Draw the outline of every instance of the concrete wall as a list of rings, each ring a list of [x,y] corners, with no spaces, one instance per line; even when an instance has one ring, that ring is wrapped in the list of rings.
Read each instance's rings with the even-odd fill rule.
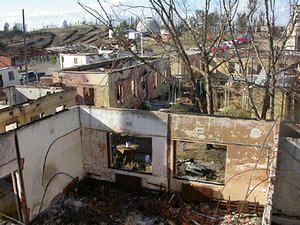
[[[116,174],[125,174],[142,178],[142,186],[154,189],[158,187],[152,184],[167,186],[167,177],[166,136],[167,132],[166,128],[167,114],[133,110],[113,110],[82,107],[80,109],[80,117],[82,128],[82,148],[85,172],[97,175],[99,179],[107,181],[115,182],[116,178]],[[152,175],[118,170],[110,168],[108,168],[108,157],[106,133],[108,132],[114,132],[152,138],[152,163]]]
[[[63,91],[59,90],[60,92],[53,94],[45,96],[34,101],[31,101],[22,105],[18,105],[5,108],[0,110],[0,132],[2,133],[6,131],[5,128],[8,124],[17,123],[19,127],[32,121],[46,116],[51,115],[56,113],[56,108],[65,105],[65,108],[73,107],[76,103],[75,98],[77,94],[75,89],[68,89]],[[20,100],[20,96],[16,99]],[[38,89],[36,94],[38,95]],[[47,89],[50,90],[52,89]],[[44,91],[46,90],[41,90]]]
[[[80,111],[80,115],[83,131],[82,141],[83,145],[84,164],[87,172],[97,174],[101,179],[109,181],[115,181],[115,175],[119,173],[135,176],[143,177],[143,186],[153,188],[147,184],[150,183],[161,184],[167,187],[168,181],[167,160],[170,162],[170,189],[173,191],[181,191],[182,184],[188,183],[198,187],[206,187],[213,190],[213,197],[221,199],[243,200],[245,196],[251,172],[254,167],[259,155],[260,147],[270,129],[272,129],[270,134],[263,149],[262,154],[252,180],[251,187],[258,185],[247,200],[254,201],[265,204],[268,185],[268,177],[266,174],[268,167],[268,152],[273,146],[275,129],[272,128],[273,122],[266,122],[250,120],[224,118],[190,115],[170,114],[171,118],[171,136],[172,140],[196,141],[207,143],[227,145],[227,153],[225,179],[225,185],[213,183],[185,181],[173,178],[173,146],[170,146],[170,151],[168,155],[167,136],[167,114],[154,112],[137,111],[109,109],[99,109],[82,107]],[[153,175],[148,175],[112,169],[108,167],[108,158],[107,151],[106,132],[111,132],[115,132],[140,136],[152,137],[153,155]]]
[[[34,123],[29,126],[21,127],[17,132],[20,149],[21,157],[24,158],[24,164],[23,175],[24,179],[27,204],[31,218],[37,215],[46,186],[52,176],[59,172],[64,172],[69,174],[74,177],[82,178],[84,174],[82,162],[80,132],[80,125],[78,113],[78,108],[58,114],[45,120],[41,120]],[[73,180],[65,175],[59,175],[53,179],[47,191],[42,209],[47,208],[53,198],[62,192],[63,188]],[[45,165],[44,176],[43,175],[43,165]]]
[[[259,155],[260,148],[268,132],[272,128],[272,130],[267,140],[260,159],[252,180],[251,187],[262,182],[253,192],[247,200],[254,202],[254,200],[261,204],[265,204],[268,184],[266,172],[268,168],[268,150],[273,147],[275,129],[272,126],[274,122],[268,122],[249,120],[202,116],[172,114],[172,140],[198,141],[204,143],[218,144],[227,146],[227,152],[225,176],[225,185],[190,182],[183,181],[176,179],[172,179],[172,189],[180,192],[182,183],[189,183],[199,187],[208,187],[212,189],[214,198],[237,200],[244,200],[251,172],[254,167]]]
[[[300,167],[299,161],[300,157],[300,138],[282,138],[280,142],[279,148],[278,161],[277,173],[275,187],[275,192],[273,198],[273,213],[276,215],[280,215],[284,217],[296,217],[300,218],[300,206],[298,201],[300,198],[300,194],[299,190],[300,184],[300,173],[299,175]],[[297,224],[300,224],[299,220]]]
[[[73,71],[71,72],[67,71],[65,72],[63,71],[58,73],[61,78],[61,82],[65,85],[71,87],[76,87],[78,96],[77,95],[77,100],[78,104],[85,104],[84,99],[83,88],[94,88],[94,102],[95,106],[99,107],[102,106],[109,107],[109,92],[108,75],[107,73],[97,72],[81,72]]]
[[[0,69],[0,74],[2,77],[3,85],[2,87],[12,86],[15,85],[19,85],[20,83],[19,78],[19,74],[16,68],[17,67],[10,67],[6,68]],[[14,76],[14,79],[13,80],[9,80],[9,76],[8,74],[9,72],[13,72]]]

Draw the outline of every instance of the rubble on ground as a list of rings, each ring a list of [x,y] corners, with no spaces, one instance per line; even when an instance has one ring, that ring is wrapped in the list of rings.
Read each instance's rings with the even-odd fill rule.
[[[149,225],[153,224],[162,225],[166,224],[173,225],[178,225],[219,224],[237,224],[238,218],[241,224],[260,224],[260,219],[254,214],[240,214],[232,212],[228,215],[226,210],[218,208],[216,202],[206,203],[194,203],[184,201],[179,193],[168,193],[162,190],[156,191],[146,189],[137,191],[121,189],[110,183],[105,183],[89,179],[86,179],[69,189],[63,198],[58,201],[47,210],[36,217],[31,223],[33,225],[68,225],[104,224],[145,225]]]

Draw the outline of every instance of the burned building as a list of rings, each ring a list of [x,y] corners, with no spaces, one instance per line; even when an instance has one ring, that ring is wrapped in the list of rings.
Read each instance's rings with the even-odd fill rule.
[[[137,108],[141,105],[142,101],[157,99],[165,99],[169,91],[170,67],[168,58],[143,58],[147,63],[139,63],[136,59],[129,57],[126,58],[113,60],[65,69],[53,74],[53,78],[54,82],[59,82],[66,86],[75,87],[77,88],[78,98],[77,100],[78,104],[92,105],[99,107]]]
[[[81,106],[37,121],[1,135],[0,140],[0,178],[11,175],[19,204],[17,208],[24,221],[30,221],[60,198],[65,187],[75,178],[80,180],[84,177],[114,183],[119,186],[140,190],[140,188],[155,189],[162,189],[172,193],[179,192],[187,199],[199,201],[206,200],[225,202],[246,201],[248,205],[264,207],[263,224],[270,224],[276,187],[276,174],[278,163],[278,149],[285,150],[285,146],[280,144],[280,138],[288,134],[283,123],[274,121],[260,121],[188,114],[176,114],[125,109],[109,109]],[[284,208],[286,215],[290,212],[286,204],[280,204],[277,208]],[[218,161],[214,155],[218,155],[223,159]],[[290,196],[295,196],[296,192],[290,192]],[[298,206],[294,206],[293,215]],[[281,195],[279,188],[277,194]]]

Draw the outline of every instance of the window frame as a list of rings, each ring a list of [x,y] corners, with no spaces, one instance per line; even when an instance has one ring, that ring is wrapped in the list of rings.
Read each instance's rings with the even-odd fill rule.
[[[179,139],[173,138],[172,141],[173,159],[173,163],[172,168],[173,172],[172,175],[173,179],[180,181],[193,182],[200,183],[217,185],[221,186],[225,186],[226,183],[225,176],[226,178],[227,166],[228,148],[228,144],[218,143],[203,141],[195,140]],[[215,181],[197,180],[191,180],[183,178],[177,176],[177,155],[176,151],[177,147],[177,142],[200,143],[198,144],[210,144],[214,145],[225,146],[226,148],[225,171],[224,169],[224,183],[217,182]]]
[[[135,170],[133,170],[122,168],[113,167],[112,164],[113,157],[112,156],[112,135],[115,134],[127,136],[130,136],[140,138],[147,138],[151,139],[151,143],[153,142],[152,141],[153,137],[149,136],[136,136],[131,134],[125,133],[110,132],[106,132],[107,138],[107,168],[110,169],[124,171],[132,173],[135,173],[149,175],[153,175],[153,168],[152,166],[151,172],[146,172]],[[153,145],[151,144],[151,164],[153,167]]]

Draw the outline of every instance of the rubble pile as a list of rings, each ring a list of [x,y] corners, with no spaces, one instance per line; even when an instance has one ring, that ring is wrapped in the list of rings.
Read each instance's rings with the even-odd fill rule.
[[[225,215],[221,220],[219,224],[220,225],[226,225],[235,224],[239,223],[236,221],[240,221],[240,224],[261,224],[261,222],[262,222],[260,218],[256,216],[251,215],[253,214],[249,214],[241,213],[239,216],[239,213],[234,213],[234,212],[228,215]]]
[[[238,214],[233,214],[227,215],[225,210],[216,209],[216,204],[185,202],[178,193],[168,193],[164,191],[141,190],[135,191],[121,189],[110,183],[105,183],[89,179],[86,179],[68,190],[65,196],[47,210],[36,217],[31,223],[33,225],[56,225],[67,224],[71,225],[100,224],[149,225],[153,224],[162,225],[167,224],[171,225],[208,224],[236,224]],[[249,218],[244,215],[240,219],[240,224],[260,224],[257,217]]]
[[[212,180],[215,179],[216,175],[215,176],[215,171],[211,169],[204,163],[195,162],[194,159],[188,159],[184,160],[178,159],[177,162],[177,176],[182,178],[185,179],[192,180],[196,180],[200,178],[204,177],[208,180]]]

